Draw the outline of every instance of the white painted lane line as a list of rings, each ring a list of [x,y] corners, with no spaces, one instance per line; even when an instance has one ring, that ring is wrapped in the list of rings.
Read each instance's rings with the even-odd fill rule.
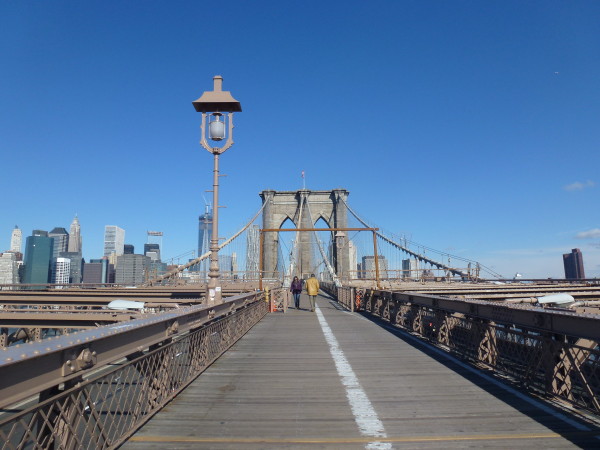
[[[339,345],[337,340],[318,306],[316,306],[316,314],[320,325],[326,340],[329,346],[330,353],[334,361],[339,376],[346,390],[346,395],[359,430],[362,435],[383,438],[387,437],[384,427],[372,405]],[[375,441],[367,444],[364,448],[371,449],[392,449],[391,443]]]

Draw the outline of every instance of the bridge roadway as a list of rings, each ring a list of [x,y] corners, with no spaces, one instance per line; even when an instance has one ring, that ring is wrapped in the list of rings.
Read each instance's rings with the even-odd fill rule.
[[[269,314],[175,399],[153,418],[121,448],[128,449],[174,448],[247,449],[278,448],[523,448],[599,448],[600,430],[508,387],[402,332],[372,321],[359,314],[342,311],[338,305],[324,296],[319,295],[317,313],[308,312],[308,298],[303,295],[301,310],[289,309],[287,313]]]

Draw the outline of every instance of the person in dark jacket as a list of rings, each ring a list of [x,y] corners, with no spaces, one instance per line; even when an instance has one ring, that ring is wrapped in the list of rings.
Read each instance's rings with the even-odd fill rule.
[[[295,276],[291,284],[290,289],[290,293],[291,291],[294,297],[295,306],[296,310],[300,308],[300,295],[302,291],[303,287],[302,281],[297,278],[299,277]]]

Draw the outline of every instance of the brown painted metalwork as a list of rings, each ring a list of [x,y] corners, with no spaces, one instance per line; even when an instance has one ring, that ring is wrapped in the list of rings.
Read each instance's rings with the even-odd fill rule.
[[[259,300],[261,293],[250,293],[228,298],[223,304],[210,308],[201,305],[185,307],[116,324],[71,333],[66,335],[9,347],[0,353],[0,408],[4,407],[56,385],[77,378],[80,374],[74,371],[65,373],[65,365],[67,361],[74,361],[85,348],[95,353],[96,360],[93,369],[100,367],[154,345],[160,344],[166,339],[178,336],[204,325],[215,318],[235,311]]]
[[[5,412],[0,415],[0,440],[3,449],[37,448],[92,449],[115,448],[123,442],[190,383],[266,314],[269,306],[257,295],[251,302],[236,301],[224,303],[220,311],[207,311],[209,317],[220,316],[199,327],[196,318],[187,323],[184,317],[175,321],[158,321],[163,326],[153,343],[139,348],[129,346],[125,340],[121,343],[130,353],[120,364],[89,371],[100,360],[101,354],[85,348],[73,358],[68,358],[62,369],[68,373],[73,366],[76,376],[65,380],[63,391],[58,386],[59,376],[55,380],[58,384],[41,391],[40,402],[15,413]],[[16,397],[12,396],[11,404]]]
[[[500,305],[496,302],[452,299],[424,294],[395,293],[390,291],[368,290],[361,298],[361,309],[423,338],[456,356],[510,378],[526,389],[600,414],[600,314],[580,314],[568,311],[537,307],[530,305]],[[332,283],[322,283],[322,289],[336,295],[342,305],[349,309],[343,291],[334,292]]]
[[[259,244],[259,290],[263,290],[264,252],[264,232],[311,232],[328,231],[332,232],[343,231],[369,231],[373,233],[374,249],[375,259],[377,262],[377,251],[376,232],[380,229],[376,228],[355,228],[281,228],[260,229]],[[376,262],[376,281],[378,289],[380,286],[378,264]]]

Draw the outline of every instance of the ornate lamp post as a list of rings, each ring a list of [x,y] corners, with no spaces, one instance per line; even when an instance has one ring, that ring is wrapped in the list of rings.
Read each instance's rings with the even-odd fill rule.
[[[200,98],[192,102],[196,111],[202,113],[200,145],[214,155],[213,186],[213,219],[210,252],[211,250],[206,302],[210,306],[221,303],[222,295],[219,277],[219,266],[218,253],[219,249],[218,230],[218,207],[219,167],[219,155],[223,153],[233,145],[233,113],[242,111],[240,103],[234,99],[229,91],[222,91],[223,78],[215,75],[213,91],[205,91]],[[207,138],[213,141],[218,142],[226,139],[225,144],[220,147],[209,145]],[[206,127],[208,115],[208,127]],[[226,117],[223,113],[227,113]]]

